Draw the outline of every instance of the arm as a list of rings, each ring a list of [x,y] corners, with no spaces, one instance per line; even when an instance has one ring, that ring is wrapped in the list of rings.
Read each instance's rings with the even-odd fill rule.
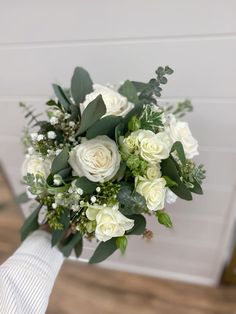
[[[0,313],[8,314],[45,313],[50,295],[56,278],[64,259],[62,253],[55,247],[51,248],[51,235],[45,231],[39,230],[31,234],[21,245],[17,250],[0,268]]]

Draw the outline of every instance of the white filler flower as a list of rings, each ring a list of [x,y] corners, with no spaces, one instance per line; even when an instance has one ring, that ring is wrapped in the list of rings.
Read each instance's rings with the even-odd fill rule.
[[[151,181],[147,179],[141,177],[137,177],[136,180],[136,191],[142,195],[145,198],[147,206],[149,210],[154,211],[165,208],[164,207],[165,198],[166,190],[166,186],[165,188],[166,183],[164,179],[162,178],[158,178]]]
[[[50,173],[50,170],[52,162],[51,159],[47,158],[42,158],[41,156],[34,154],[36,155],[27,155],[23,163],[22,168],[22,176],[26,176],[28,174],[26,173],[34,174],[34,175],[38,174],[46,178]]]
[[[91,205],[87,208],[86,214],[89,220],[96,220],[97,225],[95,230],[95,234],[97,239],[104,242],[109,240],[114,237],[119,237],[124,235],[126,231],[131,229],[134,225],[134,220],[129,219],[119,212],[119,205],[117,204],[112,207],[106,207],[94,204],[96,205]]]
[[[179,121],[177,121],[174,115],[171,115],[169,127],[167,127],[167,130],[173,142],[179,141],[182,143],[186,156],[188,159],[192,159],[194,156],[199,154],[198,149],[198,144],[197,140],[193,137],[188,124],[187,122]]]
[[[98,84],[94,84],[93,86],[94,90],[93,92],[87,95],[85,101],[80,105],[81,111],[82,113],[85,108],[86,108],[88,104],[92,101],[100,94],[101,94],[104,102],[106,106],[106,115],[125,116],[134,106],[134,104],[129,102],[127,98],[123,96],[114,90],[105,86],[100,85]]]
[[[96,138],[89,140],[85,141],[81,144],[74,147],[70,153],[69,162],[73,170],[74,175],[83,176],[87,177],[90,181],[97,182],[104,182],[110,180],[117,172],[120,166],[121,159],[116,143],[107,136],[97,136]]]

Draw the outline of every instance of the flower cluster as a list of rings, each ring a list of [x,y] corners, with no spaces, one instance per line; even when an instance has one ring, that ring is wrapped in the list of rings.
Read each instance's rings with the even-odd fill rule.
[[[206,174],[202,165],[197,166],[192,159],[198,154],[198,143],[192,135],[187,122],[179,121],[178,116],[183,112],[189,111],[190,103],[186,102],[188,108],[182,103],[176,109],[158,105],[157,100],[162,89],[161,85],[167,82],[166,76],[173,72],[169,67],[161,68],[156,71],[157,77],[152,79],[147,83],[126,81],[116,90],[110,87],[93,84],[88,72],[78,66],[74,72],[69,90],[53,84],[56,99],[47,101],[48,120],[40,121],[30,108],[21,104],[30,120],[33,129],[24,131],[23,142],[25,146],[26,156],[22,168],[22,173],[28,199],[37,202],[37,207],[22,227],[22,239],[42,224],[48,224],[52,233],[52,245],[58,245],[65,256],[69,256],[73,248],[77,256],[81,255],[83,239],[91,240],[95,238],[100,242],[89,262],[96,263],[106,258],[118,248],[123,254],[127,245],[129,235],[136,234],[150,239],[152,232],[146,229],[145,214],[154,214],[158,222],[168,227],[172,226],[171,220],[165,209],[165,203],[174,203],[178,197],[188,200],[192,199],[192,193],[202,194],[201,184]]]

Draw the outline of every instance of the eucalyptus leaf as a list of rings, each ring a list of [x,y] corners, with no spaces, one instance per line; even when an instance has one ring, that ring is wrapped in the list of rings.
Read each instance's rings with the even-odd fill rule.
[[[134,227],[130,230],[126,231],[126,234],[129,235],[139,235],[143,234],[146,228],[146,220],[144,216],[142,215],[135,214],[135,215],[126,216],[130,219],[133,219],[134,221]]]
[[[137,192],[132,189],[128,184],[122,184],[119,192],[117,197],[120,207],[120,212],[125,215],[130,215],[144,212],[146,207],[146,202],[143,196],[142,196]]]
[[[59,101],[62,106],[66,112],[70,112],[71,101],[70,103],[70,101],[63,90],[59,85],[55,84],[53,84],[53,87],[55,94]]]
[[[187,200],[192,200],[192,196],[190,191],[189,190],[180,179],[177,169],[173,160],[169,157],[161,162],[161,171],[163,176],[166,176],[170,178],[175,182],[177,183],[177,186],[171,186],[169,187],[172,191],[174,193],[181,198]]]
[[[55,157],[52,163],[51,169],[51,173],[54,174],[55,174],[64,169],[69,167],[68,161],[69,157],[69,151],[67,147],[64,147],[62,151]]]
[[[82,178],[78,178],[75,182],[76,186],[82,189],[85,194],[89,194],[94,192],[97,189],[95,188],[99,185],[95,182],[93,182],[88,179],[85,177],[80,177]]]
[[[91,139],[99,135],[106,135],[113,139],[115,138],[115,129],[118,124],[122,121],[122,117],[114,116],[110,115],[103,118],[94,123],[94,125],[90,127],[87,131],[86,136],[89,139]]]
[[[42,206],[41,204],[37,206],[37,207],[24,222],[23,226],[21,228],[21,241],[24,241],[28,236],[31,233],[39,228],[38,219],[38,215],[40,210]]]
[[[113,238],[105,242],[100,242],[89,261],[90,264],[94,264],[102,262],[104,260],[114,253],[117,249],[116,240],[116,238]]]
[[[139,102],[139,99],[137,95],[137,91],[134,85],[131,81],[127,80],[128,81],[125,81],[123,85],[121,85],[119,89],[119,93],[126,97],[127,98],[129,102],[136,104],[140,103]]]
[[[106,107],[101,95],[98,95],[93,101],[89,103],[83,112],[81,118],[79,130],[77,131],[76,135],[80,135],[84,133],[86,131],[92,126],[93,126],[95,122],[99,120],[106,112]]]
[[[65,257],[69,257],[72,251],[79,242],[81,240],[82,236],[80,232],[76,232],[78,233],[72,234],[62,243],[60,243],[59,248],[61,252],[62,252]]]
[[[180,141],[176,141],[172,146],[171,151],[172,152],[176,151],[178,156],[180,160],[183,165],[186,163],[186,159],[184,149],[182,143]]]
[[[93,83],[88,72],[84,69],[81,67],[76,67],[73,74],[71,82],[71,93],[74,100],[76,104],[80,104],[80,103],[84,102],[86,95],[92,92],[93,90]]]
[[[82,253],[83,247],[83,238],[81,238],[81,240],[75,245],[74,249],[76,257],[79,258]]]
[[[133,84],[135,88],[138,93],[143,91],[144,90],[148,87],[148,84],[146,83],[134,81],[132,81],[132,85]]]
[[[24,192],[20,194],[15,197],[15,199],[16,203],[21,204],[28,202],[30,200],[26,192]]]

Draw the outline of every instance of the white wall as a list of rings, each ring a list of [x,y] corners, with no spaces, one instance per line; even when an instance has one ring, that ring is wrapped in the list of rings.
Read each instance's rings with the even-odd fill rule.
[[[169,209],[174,221],[174,229],[170,231],[150,220],[150,226],[155,232],[155,238],[149,243],[137,238],[132,238],[127,255],[123,257],[115,256],[105,263],[108,267],[112,267],[165,277],[208,284],[216,283],[221,272],[232,225],[232,216],[235,210],[236,148],[235,132],[236,116],[236,21],[235,17],[236,2],[228,0],[181,0],[177,1],[165,0],[125,0],[115,1],[109,0],[91,1],[74,0],[68,1],[52,0],[30,1],[0,1],[0,158],[4,165],[16,190],[22,189],[18,183],[22,158],[19,137],[24,121],[17,102],[24,101],[42,110],[44,101],[52,94],[51,83],[56,81],[68,87],[73,69],[77,64],[87,68],[96,82],[118,82],[127,78],[141,80],[146,80],[151,76],[158,65],[169,65],[176,70],[163,94],[163,101],[175,102],[186,97],[192,99],[196,112],[188,116],[194,135],[199,139],[201,154],[198,160],[206,165],[208,173],[203,197],[195,197],[192,203],[179,201],[177,205]],[[91,245],[88,244],[83,259],[91,253]]]

